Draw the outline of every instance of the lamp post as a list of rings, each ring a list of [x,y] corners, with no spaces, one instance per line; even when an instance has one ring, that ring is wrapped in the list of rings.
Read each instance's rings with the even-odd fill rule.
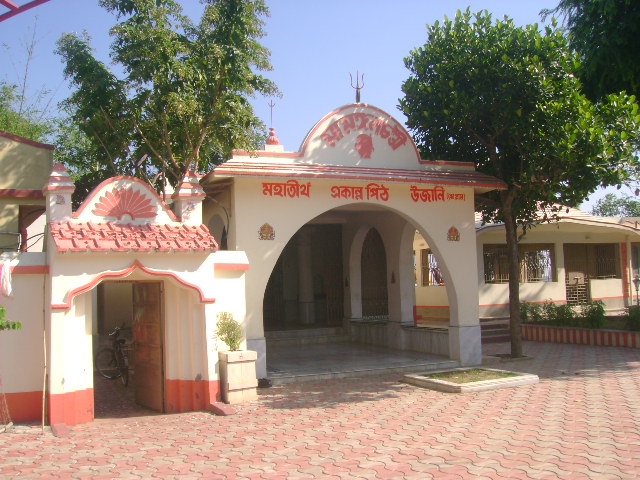
[[[636,305],[639,305],[639,300],[640,280],[640,276],[638,275],[636,275],[633,280],[633,283],[635,287],[636,293]]]

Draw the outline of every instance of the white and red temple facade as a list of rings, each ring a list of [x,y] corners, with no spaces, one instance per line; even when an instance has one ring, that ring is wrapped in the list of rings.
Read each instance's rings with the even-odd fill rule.
[[[408,132],[397,120],[375,107],[359,103],[340,107],[314,125],[298,152],[285,152],[273,132],[263,152],[241,152],[200,179],[190,172],[171,197],[171,209],[146,183],[131,177],[112,178],[98,186],[75,213],[71,208],[72,182],[63,165],[55,166],[44,189],[47,225],[45,253],[2,254],[2,261],[12,267],[13,296],[1,298],[9,319],[22,321],[23,330],[0,334],[0,363],[16,367],[3,369],[3,388],[14,422],[40,418],[43,398],[48,398],[48,422],[72,425],[94,419],[93,361],[100,335],[121,324],[133,328],[133,339],[142,356],[136,358],[136,401],[151,408],[168,413],[204,409],[220,399],[218,352],[223,347],[214,336],[217,313],[230,311],[246,330],[245,348],[258,351],[257,378],[268,377],[269,331],[340,327],[356,342],[443,355],[464,365],[481,364],[474,194],[504,187],[500,181],[479,173],[468,163],[422,161]],[[448,279],[446,287],[450,316],[446,330],[415,329],[416,283],[413,247],[416,231],[429,243]],[[43,393],[43,371],[48,373]]]
[[[236,152],[232,159],[219,166],[200,181],[208,196],[204,206],[204,221],[217,238],[224,236],[225,248],[246,252],[251,267],[246,274],[247,291],[246,322],[249,348],[258,351],[258,376],[267,376],[266,361],[269,354],[267,338],[272,331],[334,326],[344,328],[353,341],[400,349],[414,350],[444,355],[465,365],[481,363],[480,327],[478,323],[476,245],[474,210],[474,193],[504,187],[500,181],[477,172],[470,163],[422,161],[409,134],[399,122],[374,106],[353,103],[329,113],[313,127],[298,152],[286,152],[278,143],[273,130],[264,152]],[[416,231],[429,240],[429,245],[437,253],[450,280],[446,286],[452,312],[445,332],[414,329],[415,279],[413,244]]]

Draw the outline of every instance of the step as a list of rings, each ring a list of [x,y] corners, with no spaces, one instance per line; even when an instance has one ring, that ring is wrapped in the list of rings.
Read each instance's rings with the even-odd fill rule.
[[[265,332],[265,339],[268,346],[291,345],[302,345],[345,342],[350,341],[350,337],[342,327],[324,327],[326,328],[306,329],[293,330],[271,331]]]
[[[505,335],[500,335],[482,336],[481,339],[481,344],[497,343],[501,343],[508,342],[512,339],[510,334],[503,334]]]
[[[481,343],[484,344],[509,342],[511,338],[510,329],[510,318],[487,318],[485,319],[480,319],[481,333]]]
[[[268,378],[272,385],[278,385],[323,380],[380,375],[395,373],[400,374],[422,372],[451,369],[460,367],[460,362],[452,360],[443,359],[435,361],[418,362],[401,366],[384,366],[364,368],[357,367],[344,369],[340,371],[300,373],[293,373],[268,371]]]

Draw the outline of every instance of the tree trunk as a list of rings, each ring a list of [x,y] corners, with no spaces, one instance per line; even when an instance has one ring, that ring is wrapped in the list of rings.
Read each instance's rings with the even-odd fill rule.
[[[506,243],[509,267],[509,309],[510,323],[511,345],[511,357],[522,357],[522,340],[521,323],[519,291],[520,275],[520,262],[518,246],[517,225],[516,219],[511,208],[513,199],[510,192],[505,192],[503,199],[503,208],[506,236]]]

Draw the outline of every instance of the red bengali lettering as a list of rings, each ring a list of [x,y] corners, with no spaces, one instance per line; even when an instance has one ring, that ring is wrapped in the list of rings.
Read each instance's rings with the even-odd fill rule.
[[[408,137],[398,124],[393,123],[382,117],[377,117],[371,114],[356,112],[347,115],[331,123],[319,137],[330,146],[333,147],[348,134],[358,131],[371,131],[381,138],[386,140],[393,150],[396,150],[407,143]]]
[[[303,196],[310,197],[310,191],[311,185],[309,181],[305,184],[301,184],[296,180],[291,179],[284,183],[272,183],[264,182],[262,183],[263,189],[263,195],[270,196],[278,196],[283,197],[298,198],[302,195]]]
[[[420,201],[425,202],[430,202],[445,201],[445,199],[450,199],[448,194],[447,196],[445,190],[442,186],[438,186],[431,188],[420,188],[414,185],[410,186],[410,196],[413,201],[416,202]]]
[[[384,201],[389,201],[389,189],[382,184],[371,183],[366,186],[367,194],[367,199],[374,199]]]

